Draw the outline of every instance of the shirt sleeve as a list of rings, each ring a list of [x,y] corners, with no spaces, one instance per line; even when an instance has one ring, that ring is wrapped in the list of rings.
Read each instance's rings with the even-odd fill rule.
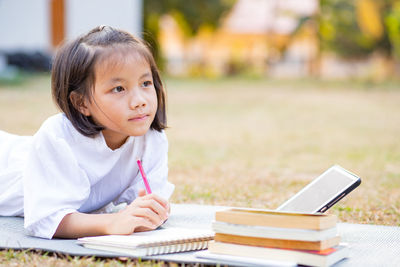
[[[175,186],[168,181],[168,142],[165,131],[159,132],[152,130],[146,134],[142,162],[143,168],[146,174],[152,192],[168,200],[173,193]],[[129,203],[133,201],[138,195],[138,191],[145,187],[139,170],[136,176],[131,184],[114,203],[116,205],[124,202]]]
[[[64,216],[77,210],[85,202],[89,195],[90,191],[90,183],[86,174],[80,167],[74,155],[70,146],[65,139],[56,136],[51,133],[41,130],[34,136],[32,145],[23,174],[24,192],[24,225],[29,235],[51,239]]]

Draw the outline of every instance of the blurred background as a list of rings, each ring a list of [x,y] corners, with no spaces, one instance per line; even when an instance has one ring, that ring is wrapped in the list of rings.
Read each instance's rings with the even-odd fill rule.
[[[358,78],[379,81],[398,78],[400,69],[400,0],[304,0],[300,2],[295,0],[193,0],[189,1],[175,0],[119,0],[115,1],[103,0],[0,0],[0,75],[5,79],[16,68],[28,71],[48,71],[51,57],[57,46],[65,39],[73,38],[100,24],[110,25],[130,31],[144,38],[151,44],[160,66],[164,72],[172,76],[187,77],[216,77],[238,75],[285,78],[316,77],[326,79],[339,79]]]
[[[0,0],[0,129],[22,135],[33,135],[47,117],[58,112],[51,101],[49,71],[52,58],[59,44],[66,39],[72,39],[98,25],[109,25],[129,31],[147,40],[156,57],[168,92],[168,104],[169,178],[177,187],[171,201],[178,203],[184,202],[268,208],[275,208],[332,165],[336,163],[362,177],[362,185],[331,209],[344,221],[350,222],[400,225],[400,0],[161,0]]]

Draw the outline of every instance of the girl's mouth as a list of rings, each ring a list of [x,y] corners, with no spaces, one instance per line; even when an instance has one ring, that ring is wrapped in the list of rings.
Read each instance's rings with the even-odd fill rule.
[[[136,116],[129,119],[129,121],[141,121],[145,120],[148,116],[147,114],[143,114]]]

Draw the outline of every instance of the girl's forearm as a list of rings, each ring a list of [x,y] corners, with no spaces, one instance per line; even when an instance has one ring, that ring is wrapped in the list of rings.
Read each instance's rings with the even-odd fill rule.
[[[87,236],[105,235],[108,234],[108,230],[112,220],[113,214],[87,214],[78,212],[74,212],[66,215],[62,220],[59,225],[53,237],[64,238],[77,238]]]
[[[77,238],[87,236],[91,236],[115,234],[127,235],[137,231],[143,231],[155,229],[167,219],[170,207],[168,202],[153,194],[146,195],[144,190],[142,190],[136,199],[124,209],[116,213],[106,214],[88,214],[77,212],[67,214],[61,221],[53,237],[66,238]]]

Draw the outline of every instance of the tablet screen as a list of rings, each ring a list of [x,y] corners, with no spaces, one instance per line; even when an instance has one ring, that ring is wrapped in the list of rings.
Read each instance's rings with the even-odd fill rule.
[[[343,197],[360,183],[360,178],[349,172],[339,166],[335,165],[314,180],[295,195],[279,207],[277,210],[310,213],[314,213],[319,211],[323,212]]]

